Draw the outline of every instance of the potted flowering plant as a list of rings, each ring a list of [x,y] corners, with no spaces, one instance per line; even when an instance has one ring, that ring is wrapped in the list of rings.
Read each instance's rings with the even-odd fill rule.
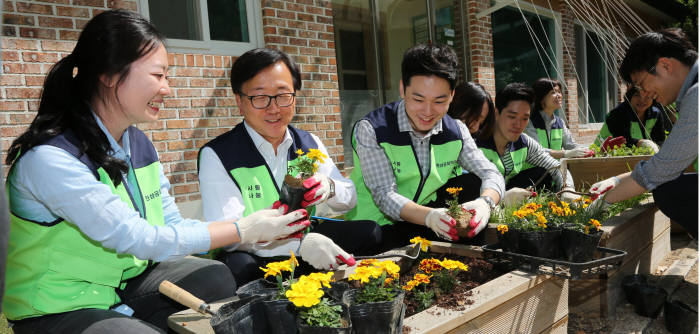
[[[427,275],[423,273],[416,273],[411,280],[407,281],[405,285],[401,287],[404,290],[412,294],[412,298],[418,302],[418,312],[426,309],[432,305],[435,295],[434,291],[432,289],[428,289],[432,275]],[[422,290],[416,288],[422,284]]]
[[[398,265],[391,261],[379,261],[374,259],[360,261],[354,272],[347,279],[354,284],[356,288],[345,291],[342,301],[348,306],[355,333],[393,333],[402,319],[403,301],[405,294],[394,281],[398,279],[400,269]]]
[[[413,299],[417,301],[420,310],[424,309],[431,306],[436,290],[428,287],[432,287],[437,288],[437,294],[449,294],[459,282],[456,276],[457,272],[461,270],[464,271],[468,270],[468,266],[459,261],[444,259],[441,261],[434,258],[422,259],[418,267],[420,272],[415,274],[412,280],[407,281],[402,289],[410,292]],[[413,289],[423,283],[422,291]]]
[[[568,218],[567,222],[562,224],[561,249],[566,260],[574,262],[584,262],[592,259],[597,246],[603,234],[600,221],[603,217],[602,209],[595,212],[586,211],[592,200],[587,196],[582,196],[573,203],[581,208]]]
[[[318,163],[324,163],[324,159],[328,157],[319,150],[311,148],[308,152],[304,153],[301,149],[296,150],[297,158],[290,162],[280,192],[280,202],[287,205],[290,212],[295,210],[300,209],[304,194],[308,190],[303,186],[304,180],[314,175],[318,169]]]
[[[461,187],[450,187],[445,190],[452,197],[446,201],[447,207],[447,213],[454,219],[457,224],[457,229],[459,237],[467,237],[469,221],[471,220],[472,213],[463,210],[459,201],[459,194],[463,188]]]
[[[350,317],[346,307],[323,297],[324,293],[323,287],[330,288],[330,283],[333,273],[330,272],[326,273],[315,273],[301,276],[285,293],[285,295],[298,311],[297,326],[299,333],[351,333],[352,330]]]

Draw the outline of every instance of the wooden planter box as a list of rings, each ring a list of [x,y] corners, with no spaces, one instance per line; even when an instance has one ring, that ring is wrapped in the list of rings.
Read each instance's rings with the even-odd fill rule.
[[[511,271],[472,290],[473,296],[469,298],[475,302],[471,305],[467,305],[465,310],[461,311],[450,310],[435,306],[404,319],[404,326],[410,327],[410,333],[540,333],[566,333],[568,318],[568,281],[545,275],[536,275],[519,271]],[[477,247],[433,241],[429,251],[436,253],[442,253],[476,257],[481,257],[481,250]]]
[[[565,158],[561,159],[561,171],[568,169],[573,177],[576,189],[587,189],[593,184],[599,181],[633,170],[637,163],[643,160],[645,161],[651,158],[651,155],[645,155],[641,156],[629,156],[611,157],[589,158]]]
[[[404,319],[403,325],[410,327],[410,334],[425,333],[497,333],[501,334],[514,333],[549,333],[566,334],[568,319],[568,281],[545,275],[536,275],[519,271],[512,271],[473,289],[473,296],[469,298],[475,302],[471,305],[467,305],[465,310],[461,311],[448,310],[435,306]],[[185,310],[170,316],[168,320],[169,327],[178,333],[188,334],[197,333],[214,333],[209,323],[210,317],[202,315],[192,310]],[[482,258],[481,249],[478,247],[452,244],[443,242],[432,241],[431,252],[442,254],[454,254]],[[336,272],[336,279],[341,279],[351,274],[353,270]],[[210,304],[215,311],[228,300]]]

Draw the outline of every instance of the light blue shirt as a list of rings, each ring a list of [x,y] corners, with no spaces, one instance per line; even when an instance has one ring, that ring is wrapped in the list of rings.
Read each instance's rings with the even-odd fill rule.
[[[170,185],[160,166],[160,177],[161,195],[164,214],[164,226],[152,226],[118,196],[112,193],[109,187],[97,180],[89,168],[65,150],[49,145],[39,145],[26,152],[13,168],[7,182],[11,201],[10,206],[12,213],[25,219],[43,222],[51,222],[61,218],[73,223],[88,237],[105,247],[143,259],[159,261],[207,251],[211,245],[207,224],[197,220],[185,219],[181,216],[173,198],[169,194]],[[100,128],[105,133],[113,151],[112,156],[127,161],[130,156],[129,139],[126,131],[122,137],[123,146],[119,145],[96,115],[95,118]],[[127,176],[123,172],[122,179],[127,181]]]

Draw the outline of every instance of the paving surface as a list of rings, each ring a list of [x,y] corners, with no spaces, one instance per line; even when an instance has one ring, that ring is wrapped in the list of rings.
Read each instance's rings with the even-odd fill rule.
[[[648,282],[665,289],[669,294],[671,299],[681,301],[696,311],[698,310],[698,247],[697,242],[684,235],[672,235],[671,245],[672,251],[660,264],[656,273],[648,276]],[[615,317],[605,318],[584,318],[570,313],[568,334],[673,334],[666,329],[663,309],[655,319],[641,316],[636,313],[633,305],[627,303],[617,307]],[[698,334],[697,326],[693,333]],[[696,325],[699,320],[695,319]]]

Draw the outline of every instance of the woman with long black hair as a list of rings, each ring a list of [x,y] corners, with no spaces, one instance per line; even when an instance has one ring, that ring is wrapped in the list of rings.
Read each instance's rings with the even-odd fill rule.
[[[167,79],[168,60],[162,37],[150,23],[136,13],[122,10],[102,12],[87,23],[72,53],[53,66],[46,78],[37,115],[27,131],[11,144],[6,162],[12,166],[7,181],[12,216],[3,312],[13,324],[15,333],[164,333],[167,316],[183,308],[157,292],[158,284],[167,278],[208,302],[229,297],[235,292],[235,283],[227,267],[215,261],[184,256],[235,243],[252,243],[284,237],[308,225],[305,210],[287,214],[277,209],[262,210],[239,220],[207,223],[182,218],[168,191],[170,187],[152,143],[134,124],[155,121],[170,90]],[[299,219],[303,223],[288,227]]]

